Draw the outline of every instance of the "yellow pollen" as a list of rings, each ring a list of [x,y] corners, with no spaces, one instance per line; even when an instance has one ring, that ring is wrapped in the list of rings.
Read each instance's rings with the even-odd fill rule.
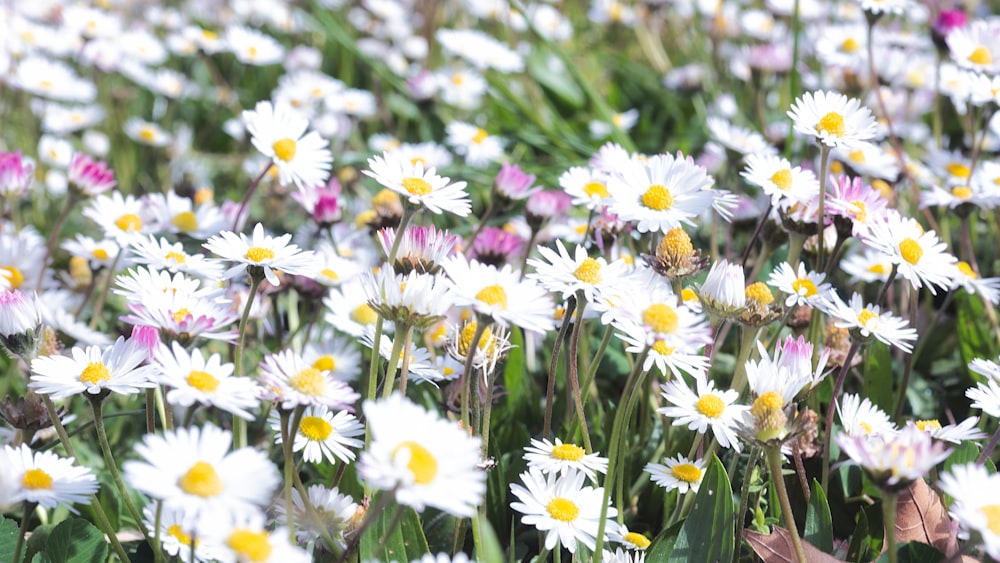
[[[867,219],[867,206],[863,201],[857,200],[851,202],[851,206],[849,210],[854,220],[860,223],[866,223]]]
[[[745,297],[758,305],[763,306],[771,304],[774,300],[773,294],[764,282],[756,282],[749,285],[745,288]]]
[[[192,315],[191,311],[186,308],[181,308],[172,314],[173,320],[177,323],[182,323],[188,316]]]
[[[245,529],[235,529],[229,536],[227,540],[227,545],[239,555],[239,560],[257,563],[267,561],[270,557],[273,549],[270,543],[267,530],[253,531]]]
[[[967,186],[957,186],[952,188],[951,192],[953,196],[961,200],[967,200],[971,198],[973,194],[973,190]]]
[[[480,144],[484,141],[489,137],[489,133],[483,129],[479,128],[475,134],[472,138],[472,142],[476,144]]]
[[[650,186],[642,196],[641,199],[642,204],[648,208],[658,211],[662,211],[670,209],[673,204],[673,198],[670,192],[665,186],[659,184],[655,184]]]
[[[972,279],[977,279],[978,276],[968,263],[964,261],[960,261],[957,265],[957,269],[966,277]]]
[[[209,188],[201,188],[196,191],[194,195],[193,200],[196,205],[202,205],[212,201],[214,197],[214,191]]]
[[[643,323],[651,328],[652,332],[667,334],[675,332],[679,323],[678,315],[674,308],[664,303],[656,303],[646,308],[643,312]]]
[[[290,162],[296,154],[297,144],[295,140],[288,138],[283,138],[273,143],[272,147],[275,157],[285,162]]]
[[[1000,535],[1000,504],[984,505],[980,510],[986,517],[986,527],[995,535]]]
[[[407,468],[413,475],[415,484],[426,485],[432,483],[437,475],[438,469],[438,463],[433,454],[421,445],[413,441],[406,441],[396,446],[392,453],[393,460],[402,451],[406,450],[409,454],[409,460],[407,463]]]
[[[359,324],[366,325],[372,325],[377,321],[378,315],[370,305],[366,303],[362,303],[353,310],[350,315],[351,320]]]
[[[373,207],[377,208],[382,207],[394,207],[400,205],[401,201],[397,193],[387,189],[380,190],[373,198],[372,203]]]
[[[174,216],[171,220],[172,225],[182,232],[189,233],[196,231],[198,227],[198,220],[194,213],[190,211],[184,211]]]
[[[873,430],[872,426],[868,423],[863,421],[859,423],[859,425],[864,431],[866,435],[870,435]]]
[[[601,199],[607,198],[610,195],[605,185],[600,182],[593,181],[585,184],[582,189],[591,198],[597,197]]]
[[[915,425],[919,430],[924,431],[940,430],[942,427],[940,423],[937,419],[930,419],[926,420],[919,420],[915,421]]]
[[[973,64],[986,66],[992,64],[993,58],[991,52],[983,45],[978,46],[968,55],[967,60]]]
[[[190,535],[185,533],[179,524],[173,524],[167,528],[167,534],[177,539],[182,546],[191,546],[192,539]],[[197,547],[199,543],[198,540],[195,540],[195,546]]]
[[[490,306],[499,306],[502,310],[506,310],[508,305],[508,297],[504,288],[500,285],[491,285],[483,288],[475,295],[476,299]]]
[[[178,264],[182,264],[186,263],[187,256],[183,252],[171,251],[165,254],[164,258],[167,260],[172,260]]]
[[[667,232],[657,248],[657,256],[662,258],[675,260],[691,257],[694,253],[694,249],[690,238],[684,230],[680,227],[675,227]]]
[[[868,271],[874,274],[880,275],[884,275],[886,272],[885,266],[881,263],[877,263],[869,266]]]
[[[695,406],[699,413],[710,418],[718,418],[724,412],[725,406],[724,401],[717,396],[712,394],[701,396]]]
[[[900,253],[903,259],[907,262],[914,265],[919,262],[924,251],[916,240],[909,238],[905,238],[899,243]]]
[[[577,519],[579,512],[579,507],[571,500],[564,498],[556,497],[547,504],[546,508],[551,517],[562,522],[571,522]]]
[[[792,186],[793,178],[791,170],[786,168],[777,171],[768,179],[783,191],[788,191]]]
[[[427,160],[421,157],[414,157],[410,159],[410,163],[415,167],[418,163],[426,169],[427,167]]]
[[[201,32],[203,38],[207,40],[215,40],[219,37],[218,36],[214,31],[208,30],[203,29]]]
[[[323,371],[333,371],[336,367],[336,362],[334,357],[330,355],[325,355],[320,357],[313,363],[312,367],[318,370]]]
[[[312,396],[321,396],[324,392],[326,388],[326,378],[322,372],[312,367],[306,367],[290,378],[288,382],[292,388],[301,393]]]
[[[322,418],[313,416],[306,416],[300,421],[299,432],[310,440],[315,441],[323,441],[330,435],[333,429],[332,425]]]
[[[418,196],[424,196],[429,194],[434,190],[431,184],[422,178],[410,177],[406,177],[401,180],[402,186],[411,194]]]
[[[585,450],[579,446],[567,443],[565,444],[561,444],[553,447],[552,456],[560,460],[573,461],[579,461],[585,457]]]
[[[143,223],[141,219],[138,215],[131,213],[126,213],[117,218],[114,224],[123,231],[128,232],[135,232],[141,230]]]
[[[818,292],[814,283],[810,280],[806,278],[800,278],[802,279],[797,279],[792,283],[792,287],[796,294],[802,295],[806,297],[810,297],[815,296]]]
[[[224,484],[211,464],[203,461],[198,461],[179,479],[177,484],[185,493],[205,498],[215,496],[222,492],[224,488]]]
[[[774,391],[769,391],[764,393],[754,400],[751,409],[751,414],[758,419],[773,411],[782,409],[784,405],[783,397]]]
[[[257,54],[258,50],[255,46],[252,46],[248,47],[248,54],[250,58],[255,58]]]
[[[857,318],[858,322],[862,327],[869,328],[869,324],[873,321],[877,321],[880,316],[867,308],[858,313]]]
[[[698,299],[697,294],[693,289],[689,288],[684,288],[681,293],[681,297],[684,302],[687,302]]]
[[[587,257],[574,272],[574,276],[579,280],[592,285],[601,283],[602,277],[601,265],[597,260]]]
[[[465,80],[464,75],[460,72],[456,72],[451,79],[452,83],[456,86],[461,86]]]
[[[321,270],[320,275],[332,281],[339,281],[339,275],[333,270],[328,268],[324,268],[326,269]]]
[[[653,351],[654,351],[663,356],[671,356],[677,348],[667,345],[664,340],[657,340],[652,347]]]
[[[245,258],[259,264],[265,260],[272,260],[275,256],[274,251],[270,249],[261,247],[251,247],[246,251]]]
[[[857,51],[860,47],[859,43],[855,39],[851,38],[846,38],[841,44],[839,48],[841,52],[848,53],[853,53]]]
[[[111,379],[111,372],[102,362],[98,361],[88,363],[81,373],[79,378],[81,382],[87,383],[92,385],[103,381],[107,381]]]
[[[219,380],[208,372],[196,370],[192,370],[186,378],[186,382],[192,387],[200,391],[211,393],[215,391],[219,385]]]
[[[829,112],[820,119],[816,126],[816,130],[820,133],[825,133],[831,136],[838,137],[844,137],[846,130],[845,118],[840,113],[834,112]]]
[[[623,536],[624,541],[634,546],[639,550],[643,550],[647,548],[651,545],[651,542],[645,535],[634,532],[629,532]]]
[[[105,249],[101,248],[96,248],[91,252],[93,259],[104,261],[109,259],[109,254]]]
[[[51,476],[41,469],[28,469],[25,473],[22,479],[22,486],[27,490],[51,489],[53,484],[53,480]]]
[[[859,164],[863,164],[867,161],[863,150],[858,149],[853,151],[848,154],[848,159],[855,163]]]
[[[689,463],[681,463],[671,468],[671,474],[679,480],[688,483],[699,483],[702,477],[702,470],[693,464]]]
[[[971,175],[971,169],[963,163],[957,162],[950,162],[945,168],[948,173],[953,176],[964,179],[968,179]]]
[[[149,126],[143,126],[139,132],[139,137],[143,140],[148,142],[152,142],[156,137],[156,130]]]

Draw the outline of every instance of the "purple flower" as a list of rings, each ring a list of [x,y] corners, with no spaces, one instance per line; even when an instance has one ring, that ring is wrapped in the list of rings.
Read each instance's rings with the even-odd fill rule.
[[[8,196],[22,194],[30,185],[33,177],[34,167],[33,163],[23,158],[20,150],[13,152],[0,152],[0,194]]]
[[[114,177],[114,173],[105,162],[96,160],[86,153],[78,152],[73,155],[67,173],[67,178],[71,185],[84,194],[94,196],[105,192],[116,186],[116,181]]]
[[[469,254],[469,258],[474,258],[485,264],[499,267],[511,261],[511,257],[519,256],[525,241],[515,234],[496,227],[485,227],[472,244]]]
[[[528,174],[523,171],[516,165],[504,163],[501,168],[495,180],[495,185],[498,192],[506,199],[511,201],[522,200],[527,198],[541,189],[540,187],[533,185],[536,179],[535,175]]]

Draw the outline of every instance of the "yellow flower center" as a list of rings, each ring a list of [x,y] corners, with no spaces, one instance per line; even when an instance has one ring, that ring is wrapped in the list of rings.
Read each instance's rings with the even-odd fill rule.
[[[285,162],[290,162],[296,154],[297,144],[295,140],[288,138],[283,138],[273,143],[272,147],[275,157]]]
[[[847,38],[841,43],[840,47],[840,51],[846,53],[853,53],[857,51],[860,47],[859,43],[855,39],[851,38]]]
[[[587,257],[574,272],[574,276],[579,280],[589,284],[599,284],[602,280],[601,264],[597,260]]]
[[[589,182],[583,186],[583,190],[590,198],[598,197],[602,199],[609,197],[609,193],[605,185],[600,182]]]
[[[211,464],[203,461],[198,461],[179,479],[178,485],[185,493],[205,498],[215,496],[222,492],[224,488],[223,482]]]
[[[326,268],[320,271],[320,275],[330,280],[335,282],[339,280],[339,276],[336,271]]]
[[[973,191],[970,187],[966,186],[956,186],[952,188],[951,192],[953,196],[961,200],[966,200],[972,197]]]
[[[269,540],[269,536],[267,530],[253,531],[246,529],[238,529],[229,534],[227,541],[227,545],[240,555],[239,560],[248,560],[254,563],[258,563],[266,561],[270,558],[272,551],[272,547]]]
[[[164,258],[168,260],[172,260],[178,264],[182,264],[186,263],[187,256],[182,252],[170,251],[165,254]]]
[[[191,311],[186,308],[182,308],[172,314],[173,320],[177,323],[182,323],[187,317],[191,315]]]
[[[967,179],[971,176],[971,169],[963,163],[957,162],[948,163],[945,168],[950,175],[960,178]]]
[[[796,280],[792,283],[792,287],[796,294],[803,295],[806,297],[810,297],[815,296],[818,292],[814,283],[807,278],[801,278]]]
[[[816,126],[816,130],[820,133],[825,133],[831,136],[838,137],[844,137],[846,130],[845,118],[840,113],[834,112],[829,112],[820,119]]]
[[[377,321],[378,315],[370,305],[366,303],[362,303],[353,310],[350,315],[351,320],[352,320],[359,324],[366,325],[372,325]]]
[[[684,302],[695,301],[698,299],[697,294],[693,289],[689,288],[684,288],[681,293],[681,297]]]
[[[695,465],[690,463],[682,463],[671,468],[671,474],[679,480],[689,483],[697,483],[701,480],[702,474],[702,470]]]
[[[859,423],[859,425],[864,431],[866,435],[870,435],[873,430],[872,426],[868,423],[863,421]]]
[[[968,263],[964,261],[960,261],[957,265],[957,269],[966,277],[972,279],[977,279],[978,276]]]
[[[983,45],[978,46],[968,55],[967,60],[973,64],[982,65],[992,65],[993,57],[990,51]]]
[[[914,265],[919,262],[923,254],[923,250],[919,243],[913,239],[909,238],[905,238],[899,243],[900,253],[903,259],[907,262]]]
[[[666,334],[672,333],[677,329],[679,322],[679,318],[674,308],[664,303],[656,303],[646,308],[643,312],[643,323],[651,328],[653,332]]]
[[[873,274],[884,275],[886,272],[885,266],[879,262],[868,267],[868,271]]]
[[[109,259],[109,254],[105,249],[101,248],[95,248],[91,253],[94,259],[103,261]]]
[[[860,223],[866,223],[867,219],[867,206],[863,201],[857,200],[851,202],[851,207],[849,208],[849,212],[852,216],[854,220]]]
[[[930,419],[926,420],[919,420],[915,421],[915,425],[919,430],[924,431],[940,430],[942,427],[940,423],[937,419]]]
[[[143,223],[141,219],[138,215],[131,213],[126,213],[117,218],[114,224],[123,231],[128,232],[135,232],[141,230]]]
[[[299,432],[310,440],[315,441],[324,441],[331,433],[333,428],[332,425],[322,418],[313,416],[306,416],[300,421]]]
[[[655,184],[650,186],[642,196],[641,199],[642,204],[648,208],[659,211],[668,210],[673,204],[673,198],[670,192],[665,186],[659,184]]]
[[[460,334],[458,345],[459,353],[465,356],[469,354],[472,343],[478,324],[474,321],[469,321],[463,328]],[[495,341],[492,336],[491,330],[487,327],[483,331],[477,344],[477,350],[481,351],[485,350],[487,355],[491,357],[495,351]]]
[[[270,260],[274,258],[275,254],[273,250],[257,246],[248,248],[245,256],[247,259],[259,264],[265,260]]]
[[[552,456],[560,460],[573,461],[579,461],[584,458],[586,452],[583,448],[574,444],[565,443],[553,447]]]
[[[500,285],[491,285],[483,288],[475,295],[476,299],[490,306],[500,306],[501,309],[506,310],[508,303],[508,297],[504,288]]]
[[[387,189],[382,189],[372,198],[372,205],[377,208],[382,207],[394,207],[400,205],[400,199],[397,193]]]
[[[647,548],[651,545],[651,542],[645,535],[634,532],[629,532],[623,536],[624,541],[634,546],[638,549],[643,550]]]
[[[312,367],[306,367],[288,380],[290,386],[301,393],[312,396],[321,396],[324,392],[326,388],[326,378],[323,373]]]
[[[546,508],[551,517],[562,522],[572,522],[579,516],[579,508],[576,503],[568,499],[560,497],[556,497],[547,504]]]
[[[856,149],[848,154],[848,159],[857,164],[863,164],[867,161],[863,149]]]
[[[652,347],[653,351],[663,356],[671,356],[677,348],[667,345],[664,340],[657,340]]]
[[[433,190],[432,185],[424,179],[415,177],[406,177],[401,180],[402,186],[411,194],[418,196],[424,196],[430,194]]]
[[[198,227],[198,221],[196,215],[190,211],[185,211],[175,215],[171,220],[172,225],[179,229],[181,232],[188,233],[196,231]]]
[[[699,413],[710,418],[718,418],[724,412],[725,404],[723,400],[717,396],[712,394],[701,396],[695,406]]]
[[[781,190],[785,191],[789,190],[792,186],[793,177],[790,169],[785,168],[777,171],[770,177],[770,181]]]
[[[858,313],[857,318],[859,324],[864,327],[869,328],[869,324],[873,321],[878,321],[879,316],[868,308],[864,308],[861,312]]]
[[[211,201],[214,197],[214,190],[207,188],[201,188],[196,191],[194,195],[193,200],[196,205],[202,205]]]
[[[763,306],[771,304],[774,300],[773,294],[764,282],[756,282],[745,287],[745,297],[758,305]]]
[[[19,269],[14,266],[5,266],[0,268],[0,275],[6,278],[11,289],[18,289],[24,282],[24,275]]]
[[[994,504],[992,505],[987,505],[980,508],[980,510],[986,517],[987,522],[986,523],[987,528],[995,535],[1000,535],[1000,504]]]
[[[402,451],[407,451],[409,454],[409,460],[407,463],[407,468],[413,475],[415,484],[427,485],[434,481],[438,470],[438,463],[433,454],[421,445],[413,441],[406,441],[396,446],[392,453],[393,460]]]
[[[675,227],[667,232],[657,248],[657,256],[661,258],[677,260],[677,259],[690,258],[694,253],[694,249],[690,238],[684,230],[680,227]]]
[[[219,380],[208,372],[197,370],[192,370],[186,378],[186,382],[192,387],[200,391],[210,393],[215,391],[219,385]]]
[[[143,140],[148,142],[152,142],[156,137],[156,131],[153,127],[146,125],[141,128],[139,132],[139,137]]]
[[[177,539],[182,546],[190,546],[192,541],[191,536],[183,531],[183,530],[179,524],[173,524],[167,528],[167,534]],[[195,541],[196,548],[199,543],[197,539]]]
[[[336,362],[334,357],[330,355],[325,355],[320,357],[313,363],[312,367],[318,370],[323,371],[334,371],[336,366]]]
[[[481,144],[485,139],[489,137],[489,133],[480,127],[472,138],[472,142],[476,144]]]
[[[769,391],[760,395],[753,403],[751,409],[751,414],[757,418],[759,418],[772,411],[777,410],[782,410],[784,403],[782,396],[773,391]]]
[[[28,490],[51,489],[53,484],[53,478],[47,473],[40,469],[28,469],[25,473],[22,479],[22,486]]]
[[[88,363],[80,375],[80,381],[86,383],[93,385],[103,381],[111,380],[111,372],[101,361]]]

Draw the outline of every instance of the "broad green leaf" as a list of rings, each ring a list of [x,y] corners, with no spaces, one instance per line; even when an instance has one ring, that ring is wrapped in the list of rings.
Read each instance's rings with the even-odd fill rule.
[[[526,368],[526,360],[523,334],[522,330],[513,326],[510,333],[510,342],[512,346],[505,361],[503,376],[504,380],[504,387],[508,397],[508,403],[511,409],[516,410],[518,405],[524,400],[525,393],[529,391],[526,379],[529,375]]]
[[[50,534],[58,524],[46,524],[35,528],[32,532],[31,536],[26,543],[26,547],[24,557],[24,561],[33,561],[36,554],[44,550]]]
[[[944,470],[948,471],[952,466],[965,464],[975,462],[978,458],[980,454],[980,449],[978,445],[971,441],[966,441],[954,449],[944,463]]]
[[[731,561],[734,548],[735,536],[734,523],[735,519],[733,497],[732,491],[727,473],[718,458],[713,456],[697,492],[692,508],[678,536],[669,561]]]
[[[13,520],[5,518],[0,518],[0,561],[13,561],[16,544],[19,531],[18,524]]]
[[[366,529],[361,538],[359,549],[361,561],[377,560],[382,561],[409,561],[420,558],[429,551],[422,529],[420,519],[414,510],[408,507],[399,507],[402,513],[399,523],[391,532],[387,534],[392,523],[394,514],[397,509],[395,505],[392,505],[377,516],[375,521]]]
[[[874,339],[868,346],[865,355],[863,369],[865,394],[873,403],[884,411],[891,413],[895,407],[894,403],[893,386],[894,380],[890,350],[889,346]]]
[[[946,560],[945,556],[942,552],[930,545],[919,542],[909,542],[896,545],[897,563],[939,563]],[[889,552],[883,552],[874,563],[888,563],[889,559]]]
[[[867,515],[864,510],[859,510],[857,517],[855,531],[851,538],[846,557],[846,561],[857,563],[862,561],[866,561],[869,528]]]
[[[976,358],[996,358],[997,352],[993,335],[987,321],[987,317],[980,299],[963,291],[954,296],[957,310],[956,331],[959,343],[959,348],[964,366]]]
[[[813,478],[810,498],[807,511],[804,529],[804,539],[828,554],[833,552],[832,518],[827,498],[819,482]]]
[[[673,550],[682,526],[685,522],[681,521],[665,529],[655,537],[646,551],[646,559],[649,561],[667,561]]]
[[[489,521],[483,518],[478,518],[473,520],[473,525],[479,524],[482,544],[482,551],[476,554],[476,560],[482,563],[503,563],[506,561],[503,550],[500,545],[499,541],[495,532]]]
[[[583,108],[585,101],[585,95],[582,89],[573,80],[558,57],[547,48],[534,48],[528,58],[527,70],[529,75],[542,86],[544,90],[558,102],[577,110]]]
[[[80,518],[73,518],[64,521],[55,527],[49,535],[45,547],[35,558],[43,563],[102,563],[106,560],[108,552],[108,545],[102,533],[88,521]]]

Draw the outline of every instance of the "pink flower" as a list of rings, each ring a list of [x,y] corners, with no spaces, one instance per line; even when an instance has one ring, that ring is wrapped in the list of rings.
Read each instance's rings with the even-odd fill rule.
[[[116,186],[116,181],[114,177],[114,173],[105,162],[97,161],[87,153],[77,152],[73,156],[69,166],[67,176],[71,185],[84,194],[92,196],[106,192]]]
[[[7,196],[18,195],[24,192],[30,185],[33,177],[34,167],[33,163],[24,159],[19,150],[14,152],[0,152],[0,194]]]
[[[519,256],[525,241],[515,234],[496,227],[485,227],[472,244],[469,254],[469,258],[474,258],[485,264],[501,267],[506,263],[511,262],[512,257]]]
[[[535,175],[528,174],[523,171],[516,165],[504,163],[501,168],[495,180],[496,189],[503,198],[510,201],[523,200],[542,189],[534,184],[536,179]]]

